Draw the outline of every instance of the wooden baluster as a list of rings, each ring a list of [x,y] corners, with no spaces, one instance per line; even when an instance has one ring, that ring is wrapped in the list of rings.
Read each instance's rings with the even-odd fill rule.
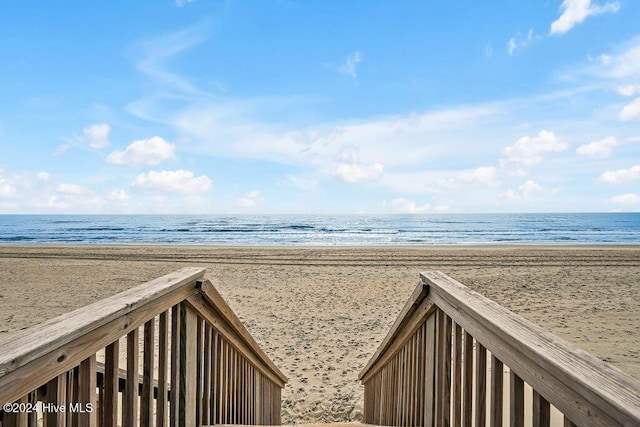
[[[221,423],[221,410],[220,406],[221,382],[221,373],[220,375],[222,353],[221,352],[221,341],[220,336],[217,331],[213,330],[213,342],[214,346],[213,351],[213,366],[212,370],[213,374],[213,382],[214,388],[212,392],[212,408],[213,414],[212,424],[217,424]]]
[[[447,426],[451,424],[450,414],[451,408],[451,383],[452,379],[451,374],[452,352],[452,319],[445,314],[444,343],[443,341],[444,349],[444,372],[443,395],[443,407],[442,411],[443,419],[443,425]]]
[[[180,387],[180,350],[181,344],[180,335],[181,326],[180,305],[172,306],[171,313],[171,385],[170,408],[170,427],[180,427],[179,417],[180,413],[179,403]]]
[[[398,411],[396,419],[396,425],[405,425],[406,421],[404,420],[405,410],[405,406],[408,398],[405,394],[406,373],[405,350],[404,346],[399,353],[399,374],[399,393],[397,399],[395,403],[398,407]]]
[[[77,403],[79,398],[78,395],[79,383],[78,381],[79,367],[76,367],[69,371],[68,370],[67,385],[67,404]],[[67,406],[66,417],[66,422],[67,426],[73,427],[78,426],[78,411],[70,411]]]
[[[103,416],[102,423],[103,427],[116,427],[118,424],[118,408],[119,386],[119,340],[115,341],[106,347],[105,354],[105,366],[103,382],[104,389],[102,407],[102,412]]]
[[[154,408],[154,364],[155,342],[155,318],[146,322],[144,326],[143,351],[143,378],[142,391],[140,403],[140,414],[141,426],[145,427],[152,425]]]
[[[424,360],[425,356],[425,337],[424,333],[425,329],[425,324],[424,322],[417,332],[417,352],[416,367],[417,371],[416,392],[416,404],[417,402],[415,418],[416,416],[416,425],[423,425],[424,421],[424,389],[423,385],[425,381],[425,364]]]
[[[462,392],[463,393],[462,400],[464,417],[463,422],[464,427],[472,427],[473,377],[473,337],[465,331],[464,334],[463,353],[464,373],[463,377],[464,381]]]
[[[127,334],[127,374],[125,392],[125,398],[123,404],[124,411],[123,422],[123,427],[132,427],[138,425],[138,402],[139,380],[139,369],[138,365],[139,347],[139,329],[136,328]]]
[[[510,372],[510,427],[524,427],[524,382],[512,369]]]
[[[386,409],[387,415],[387,419],[389,423],[397,423],[398,409],[397,405],[394,405],[394,401],[399,392],[399,377],[400,367],[399,356],[396,356],[394,359],[393,365],[387,373],[387,383],[392,385],[392,391],[387,394],[385,402]]]
[[[460,325],[456,323],[453,332],[453,366],[452,385],[451,390],[452,398],[453,416],[450,424],[455,427],[461,427],[462,407],[461,395],[462,379],[462,329]]]
[[[46,393],[44,402],[57,408],[63,407],[68,408],[66,399],[67,377],[67,373],[63,373],[48,382],[46,388]],[[43,417],[45,427],[66,427],[66,418],[65,413],[57,410],[49,410],[44,412]]]
[[[476,392],[475,405],[476,410],[475,415],[475,427],[484,427],[486,424],[486,348],[476,340],[476,379],[475,388]]]
[[[491,385],[490,408],[489,410],[490,418],[489,417],[490,427],[502,427],[503,417],[503,363],[492,354],[491,361]]]
[[[168,417],[168,382],[169,378],[168,371],[168,312],[160,313],[158,328],[159,328],[158,337],[158,391],[156,409],[156,426],[163,427],[167,425]]]
[[[550,406],[549,402],[545,399],[535,390],[533,390],[533,427],[550,427]]]
[[[95,354],[81,362],[78,374],[78,400],[74,403],[77,403],[78,417],[78,422],[80,426],[87,427],[96,427],[96,421],[95,411],[96,407],[96,385],[97,375],[96,356]]]
[[[414,334],[411,339],[410,368],[411,376],[410,374],[411,390],[410,417],[409,421],[411,426],[417,425],[417,421],[416,412],[418,397],[417,388],[417,383],[419,375],[417,367],[417,334]]]
[[[202,422],[209,425],[211,422],[210,416],[211,412],[211,391],[212,387],[211,380],[211,361],[212,357],[211,348],[211,328],[209,324],[205,324],[204,333],[204,352],[203,367],[204,365],[203,374],[203,391],[202,400],[203,404],[202,417]]]
[[[221,358],[220,375],[221,379],[220,386],[221,384],[220,397],[220,422],[223,424],[229,424],[228,411],[228,346],[225,340],[223,338],[221,341]]]
[[[180,306],[180,382],[179,399],[180,427],[191,426],[196,425],[196,391],[197,387],[196,378],[197,340],[196,331],[197,315],[189,305],[183,302]]]
[[[247,360],[243,358],[243,385],[242,389],[243,395],[243,419],[240,421],[244,424],[249,424],[248,415],[248,380],[247,382],[248,376],[248,364]]]
[[[256,424],[263,424],[265,423],[262,412],[262,375],[256,369]]]
[[[437,405],[436,405],[438,425],[450,425],[451,397],[451,319],[443,310],[438,310],[438,321],[436,326],[438,333],[437,349],[438,359],[436,364],[438,373],[436,379],[437,395]]]
[[[436,312],[436,358],[436,407],[435,425],[444,425],[444,412],[443,408],[444,392],[444,387],[445,365],[444,357],[445,348],[444,344],[445,324],[445,320],[446,314],[441,310],[439,308]]]
[[[204,344],[203,339],[204,329],[203,320],[198,317],[196,323],[196,377],[192,380],[196,382],[196,394],[195,401],[191,404],[194,404],[196,408],[196,425],[201,425],[203,418],[202,419],[204,406],[203,397],[203,362]]]
[[[425,403],[424,410],[424,426],[430,426],[434,425],[435,415],[435,377],[436,369],[435,365],[436,355],[436,314],[434,313],[425,320],[425,364],[424,399]]]
[[[38,411],[29,411],[27,418],[27,425],[30,427],[36,427],[38,424]],[[44,390],[34,390],[33,392],[29,393],[28,398],[29,403],[34,406],[37,404],[39,395],[41,395]]]
[[[230,398],[231,399],[232,415],[232,423],[237,425],[238,421],[238,355],[234,348],[232,350],[232,356],[231,360],[232,364],[231,378],[232,390]]]

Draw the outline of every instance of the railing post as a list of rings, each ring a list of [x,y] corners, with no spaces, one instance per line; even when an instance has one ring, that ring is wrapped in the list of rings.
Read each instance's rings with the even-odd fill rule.
[[[106,347],[105,356],[105,369],[103,381],[103,403],[101,401],[103,418],[101,426],[106,427],[116,427],[118,423],[119,372],[119,339]]]
[[[181,325],[180,306],[179,304],[171,307],[171,359],[170,363],[171,367],[171,373],[170,380],[171,384],[170,405],[170,427],[180,427],[179,417],[180,418],[179,400],[180,380],[180,350],[181,344],[180,335]]]
[[[155,342],[155,318],[146,322],[144,326],[143,349],[143,382],[142,393],[140,399],[140,422],[142,426],[149,426],[153,425],[154,411],[154,364]]]
[[[196,425],[196,402],[197,376],[196,367],[197,363],[196,328],[197,316],[193,309],[187,304],[183,302],[180,306],[180,378],[179,399],[180,427],[190,427]]]
[[[79,425],[89,427],[96,427],[96,413],[93,412],[96,410],[96,389],[97,385],[96,364],[96,358],[95,354],[81,362],[79,372],[79,397],[77,402],[72,402],[77,404],[78,417]]]
[[[156,413],[156,426],[163,427],[167,426],[168,400],[168,389],[167,385],[168,377],[168,333],[169,329],[168,320],[168,310],[159,315],[159,330],[158,334],[159,338],[158,349],[159,347],[158,362],[158,389]]]
[[[127,373],[123,407],[124,411],[123,420],[123,426],[128,427],[132,427],[138,425],[139,408],[138,405],[138,396],[139,386],[138,379],[139,369],[138,364],[139,342],[139,330],[136,328],[127,334]]]
[[[429,427],[434,426],[435,404],[435,383],[436,371],[435,367],[436,353],[436,311],[427,318],[425,327],[426,333],[425,358],[425,368],[424,394],[425,398],[424,413],[424,426]]]

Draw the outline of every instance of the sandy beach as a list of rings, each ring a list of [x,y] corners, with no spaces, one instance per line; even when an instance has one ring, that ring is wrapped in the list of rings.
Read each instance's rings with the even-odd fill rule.
[[[640,379],[640,246],[532,247],[299,247],[89,246],[0,246],[0,341],[16,332],[185,266],[199,266],[207,269],[207,275],[268,355],[290,379],[283,393],[283,423],[301,423],[362,420],[362,391],[357,376],[376,349],[419,280],[419,271],[440,270],[466,285],[635,377]]]

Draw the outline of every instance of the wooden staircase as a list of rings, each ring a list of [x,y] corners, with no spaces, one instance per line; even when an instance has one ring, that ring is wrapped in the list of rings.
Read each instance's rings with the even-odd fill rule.
[[[204,269],[185,268],[25,331],[0,344],[0,403],[11,402],[17,407],[81,405],[94,410],[49,412],[0,410],[0,427],[18,427],[217,426],[281,425],[281,391],[288,380],[261,349],[210,282],[204,278]],[[424,272],[421,281],[373,357],[359,375],[364,387],[364,423],[295,424],[307,427],[424,426],[473,425],[503,425],[503,417],[508,417],[510,426],[525,426],[525,407],[530,407],[527,425],[549,427],[551,408],[563,418],[564,426],[640,426],[640,382],[438,272]]]

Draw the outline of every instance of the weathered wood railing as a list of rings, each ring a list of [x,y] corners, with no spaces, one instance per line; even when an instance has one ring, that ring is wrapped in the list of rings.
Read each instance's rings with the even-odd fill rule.
[[[365,387],[364,420],[368,424],[406,426],[501,426],[508,421],[511,426],[529,425],[538,426],[560,425],[569,426],[640,426],[640,382],[469,289],[438,271],[421,273],[421,282],[379,348],[359,376]]]
[[[280,424],[281,389],[288,380],[263,352],[210,282],[204,278],[205,269],[185,268],[24,331],[0,344],[0,404],[9,404],[0,409],[0,426],[154,426],[193,426],[209,424]]]

